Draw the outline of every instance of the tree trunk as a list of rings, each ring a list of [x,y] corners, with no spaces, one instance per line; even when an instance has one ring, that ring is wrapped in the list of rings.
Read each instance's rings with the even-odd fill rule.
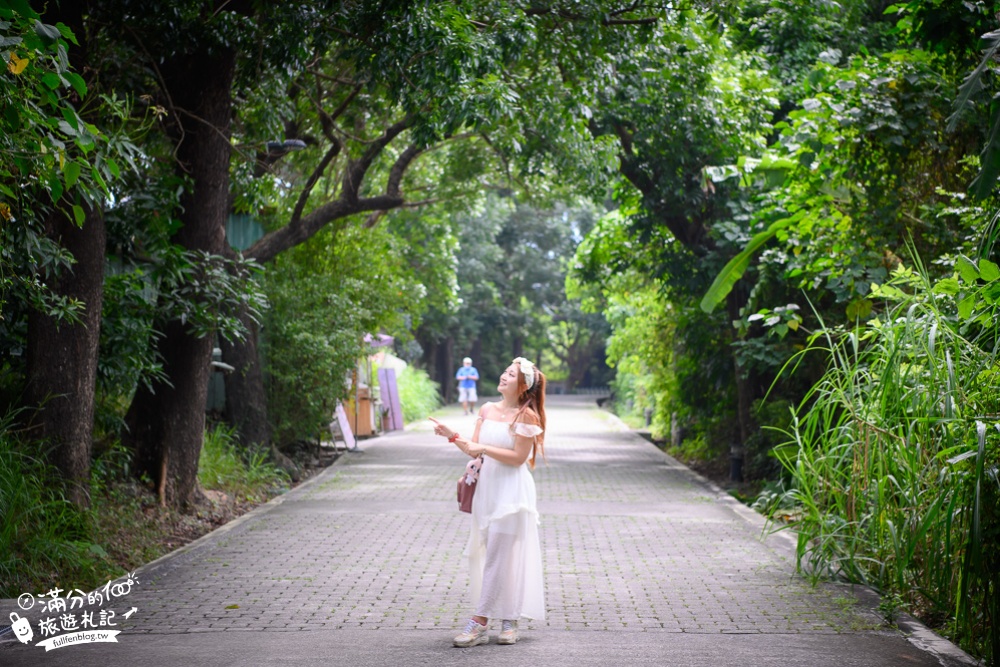
[[[513,337],[511,345],[512,359],[523,356],[524,342],[524,338],[520,333],[515,333]]]
[[[192,185],[181,196],[180,218],[183,224],[172,240],[186,249],[222,254],[225,241],[225,224],[229,209],[230,124],[232,112],[232,87],[236,57],[232,51],[214,50],[210,52],[185,54],[165,63],[161,68],[164,84],[173,103],[171,133],[177,144],[176,154],[180,174],[191,179]],[[156,383],[151,391],[144,388],[137,391],[126,418],[127,432],[122,439],[134,448],[137,474],[144,474],[154,481],[162,503],[184,508],[192,504],[197,486],[197,466],[203,441],[206,404],[213,336],[194,337],[182,322],[172,321],[165,326],[160,345],[167,382]]]
[[[235,368],[225,376],[226,401],[225,408],[225,416],[228,423],[235,428],[241,442],[246,446],[257,446],[269,449],[271,441],[271,430],[267,414],[267,402],[261,363],[259,355],[259,328],[250,318],[243,314],[241,318],[249,332],[245,341],[220,341],[223,361]]]
[[[737,358],[734,347],[733,359],[734,377],[737,394],[737,413],[739,429],[739,441],[732,443],[731,451],[731,481],[738,482],[743,482],[743,470],[745,459],[745,446],[750,434],[752,422],[751,407],[753,399],[753,387]],[[727,314],[730,322],[738,319],[740,311],[747,299],[740,280],[727,296]]]
[[[570,355],[571,362],[567,364],[569,369],[565,383],[564,389],[566,393],[572,393],[575,389],[581,385],[586,374],[587,368],[579,359],[574,360],[574,355]]]
[[[85,205],[85,219],[82,229],[61,212],[54,212],[47,221],[48,235],[74,256],[75,264],[48,285],[58,296],[81,301],[84,307],[78,323],[61,322],[43,313],[32,311],[28,318],[27,380],[26,405],[39,408],[32,422],[39,438],[51,446],[50,459],[59,470],[66,483],[67,498],[80,507],[89,506],[91,449],[104,274],[106,236],[102,211]]]
[[[473,361],[473,365],[478,367],[477,364],[482,364],[483,352],[482,338],[476,337],[473,342],[469,355]]]
[[[137,391],[126,418],[128,432],[124,438],[134,449],[137,474],[146,476],[154,482],[161,504],[185,508],[194,501],[198,466],[205,425],[205,410],[211,358],[212,340],[209,336],[198,338],[189,334],[183,324],[175,321],[167,325],[159,349],[172,384],[157,382],[152,391],[142,385]]]
[[[429,370],[433,380],[439,383],[441,396],[444,402],[448,404],[455,400],[456,395],[454,389],[456,385],[454,378],[456,370],[452,362],[453,342],[450,337],[435,342],[431,345],[428,363]]]

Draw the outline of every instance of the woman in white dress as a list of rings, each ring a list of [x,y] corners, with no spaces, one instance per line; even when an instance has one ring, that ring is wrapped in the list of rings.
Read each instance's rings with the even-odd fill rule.
[[[466,549],[470,570],[471,598],[475,610],[464,631],[453,639],[455,646],[468,647],[489,642],[488,619],[501,619],[500,644],[515,644],[518,638],[517,622],[520,617],[544,621],[545,611],[535,486],[529,467],[533,470],[538,453],[542,455],[545,424],[544,398],[545,376],[530,362],[519,356],[501,375],[498,385],[501,400],[481,407],[472,438],[468,439],[435,420],[435,433],[446,437],[470,457],[484,456],[472,505],[470,538]]]

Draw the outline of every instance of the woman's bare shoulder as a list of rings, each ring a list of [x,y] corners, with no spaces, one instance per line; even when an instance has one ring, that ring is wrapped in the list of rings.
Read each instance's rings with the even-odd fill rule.
[[[517,422],[522,423],[535,425],[539,425],[541,422],[539,415],[530,406],[522,411],[516,420]]]

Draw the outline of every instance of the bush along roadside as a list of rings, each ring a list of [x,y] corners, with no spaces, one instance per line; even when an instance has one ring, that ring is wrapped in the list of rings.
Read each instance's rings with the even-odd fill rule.
[[[79,509],[65,498],[59,484],[59,475],[36,450],[24,446],[12,428],[14,416],[8,415],[0,421],[0,555],[0,597],[16,598],[23,592],[37,593],[47,585],[97,581],[109,570],[108,554],[93,537],[92,524],[88,513]]]
[[[991,665],[999,654],[997,627],[1000,584],[1000,369],[997,356],[997,306],[1000,293],[1000,270],[986,259],[976,264],[960,258],[956,275],[932,284],[923,271],[899,267],[886,284],[873,286],[872,296],[886,303],[881,315],[856,328],[819,330],[806,354],[827,353],[830,367],[794,413],[785,444],[774,449],[787,474],[788,491],[760,498],[774,521],[789,519],[798,533],[799,568],[816,577],[832,577],[867,584]]]
[[[186,514],[160,505],[150,486],[132,479],[129,473],[129,452],[117,444],[108,447],[93,462],[90,507],[84,511],[66,500],[59,486],[57,473],[35,449],[28,450],[13,428],[14,416],[0,419],[0,543],[0,598],[15,598],[26,592],[37,594],[54,588],[89,590],[137,568],[197,538],[290,487],[287,475],[266,461],[264,453],[240,451],[231,430],[220,426],[207,431],[199,465],[199,481],[208,499]]]
[[[408,423],[424,419],[433,412],[440,407],[441,403],[438,383],[432,381],[426,371],[408,366],[398,374],[397,383],[404,421]]]

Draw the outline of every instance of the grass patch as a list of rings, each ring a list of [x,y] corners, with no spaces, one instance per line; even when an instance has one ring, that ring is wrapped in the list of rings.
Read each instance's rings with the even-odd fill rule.
[[[35,594],[49,590],[43,586],[58,585],[67,590],[99,577],[109,570],[108,554],[93,538],[88,513],[78,509],[66,499],[53,468],[11,434],[13,416],[9,416],[0,422],[0,557],[0,597],[16,597],[25,591]]]
[[[995,328],[1000,306],[992,301],[967,314],[947,281],[932,285],[925,273],[900,267],[887,285],[872,290],[887,303],[880,317],[858,327],[822,329],[814,344],[831,360],[824,376],[809,392],[785,433],[788,440],[773,451],[791,481],[783,494],[770,489],[760,502],[771,509],[771,519],[784,520],[791,514],[798,534],[798,565],[814,578],[832,578],[867,584],[884,596],[879,610],[889,624],[904,610],[941,630],[988,664],[1000,651],[1000,638],[995,623],[1000,616],[1000,475],[1000,419],[1000,359]]]
[[[187,514],[160,505],[152,489],[130,477],[129,453],[120,446],[112,446],[93,461],[90,508],[82,511],[64,498],[57,472],[38,454],[38,443],[23,443],[12,430],[12,416],[0,420],[0,597],[15,598],[26,592],[37,594],[57,587],[69,592],[75,589],[89,591],[195,540],[290,486],[286,474],[265,461],[262,453],[243,454],[236,448],[232,432],[219,427],[207,433],[199,467],[199,480],[205,489],[224,492],[228,497],[226,502],[206,501]]]
[[[203,488],[223,492],[237,501],[260,502],[289,487],[290,482],[286,473],[267,461],[267,455],[261,451],[241,452],[238,448],[234,428],[218,425],[206,433],[199,463],[198,479]]]

